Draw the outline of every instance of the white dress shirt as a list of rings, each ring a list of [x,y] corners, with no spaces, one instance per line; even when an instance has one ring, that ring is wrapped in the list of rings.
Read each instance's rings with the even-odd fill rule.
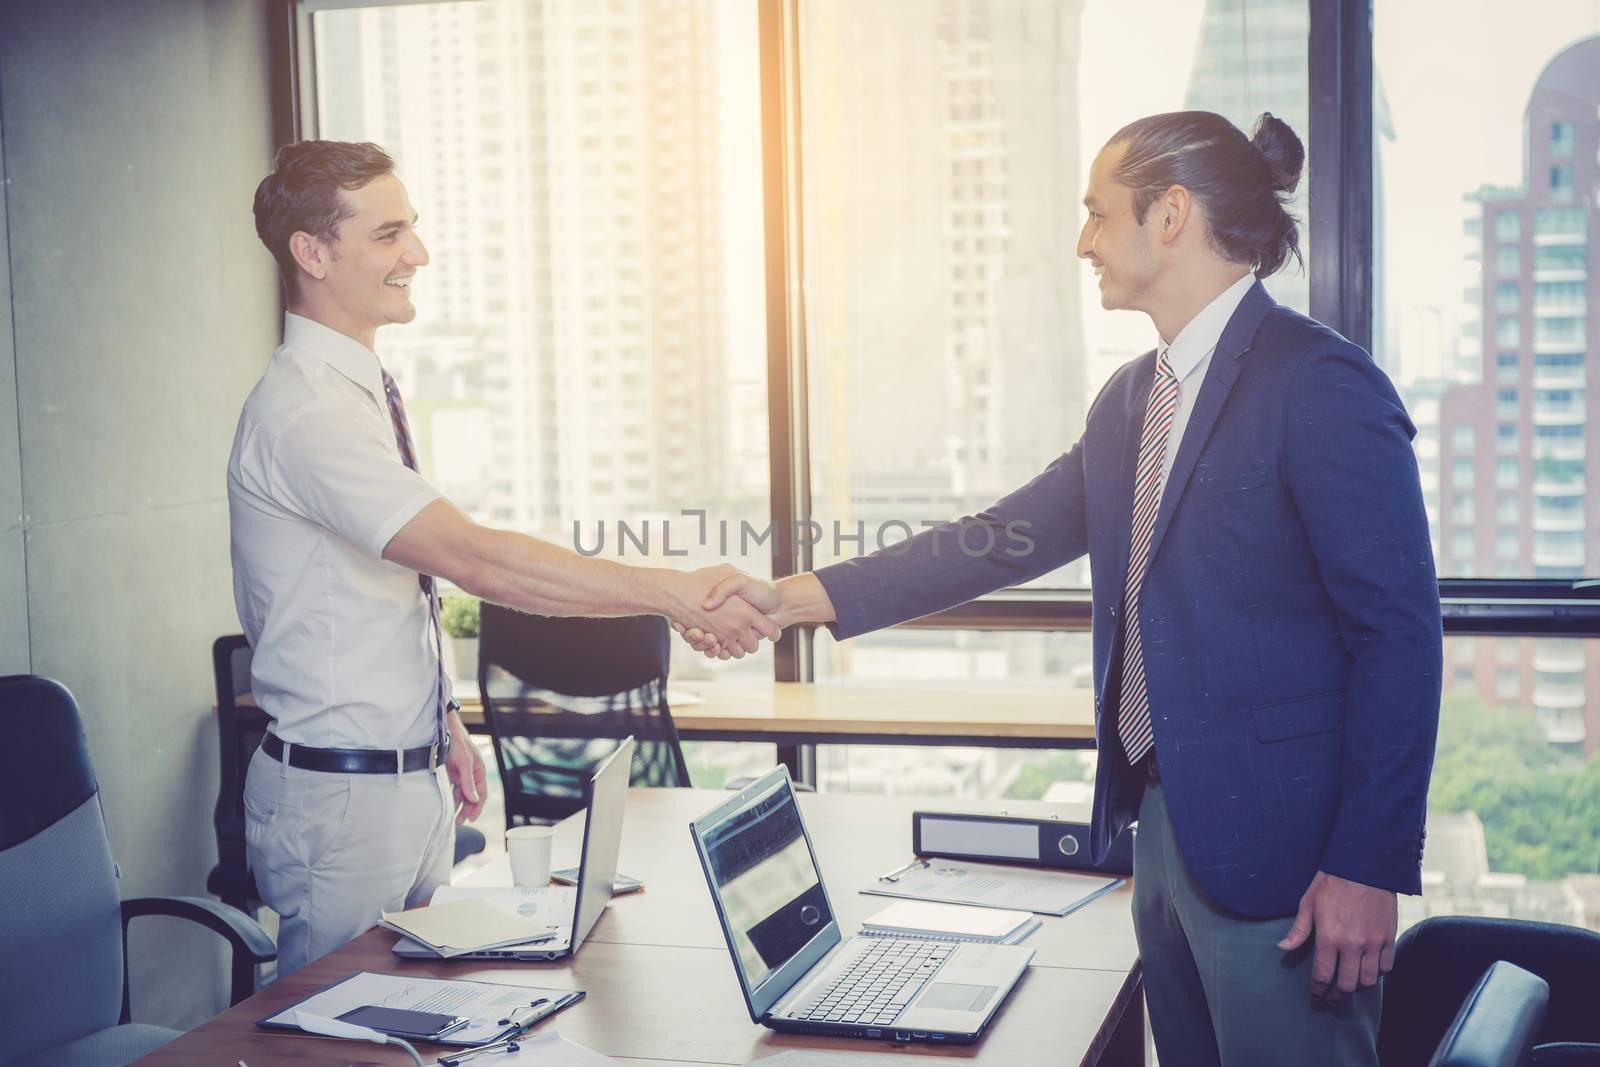
[[[1222,332],[1256,279],[1254,273],[1248,273],[1225,290],[1190,320],[1170,344],[1162,343],[1168,354],[1168,360],[1179,383],[1179,395],[1162,462],[1161,487],[1163,493],[1197,396]]]
[[[282,342],[243,407],[227,472],[236,609],[253,650],[252,687],[256,701],[275,721],[272,731],[288,743],[322,747],[395,749],[428,745],[435,737],[436,656],[428,607],[414,571],[380,558],[389,540],[425,506],[442,495],[401,461],[376,355],[360,343],[311,319],[288,313]]]

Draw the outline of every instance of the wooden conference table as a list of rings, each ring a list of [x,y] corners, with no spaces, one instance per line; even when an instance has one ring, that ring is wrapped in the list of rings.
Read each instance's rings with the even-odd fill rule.
[[[586,999],[540,1025],[603,1053],[635,1065],[745,1064],[794,1048],[861,1054],[936,1056],[998,1066],[1143,1063],[1142,989],[1126,886],[1063,918],[1043,917],[1043,926],[1024,943],[1037,950],[1033,963],[976,1045],[936,1047],[777,1034],[750,1022],[688,831],[688,822],[729,794],[705,790],[632,789],[618,867],[645,880],[646,890],[615,899],[575,958],[552,963],[403,962],[389,952],[398,937],[376,928],[295,974],[278,981],[141,1061],[151,1067],[213,1067],[242,1060],[254,1067],[312,1064],[406,1064],[409,1058],[396,1048],[259,1029],[256,1021],[357,970],[473,979],[586,990]],[[909,855],[910,811],[938,805],[908,799],[802,793],[800,800],[842,931],[850,932],[889,900],[856,892]],[[1082,812],[1033,802],[961,802],[959,810],[1084,817]],[[583,814],[561,823],[555,842],[555,865],[576,864]],[[482,869],[473,882],[510,882],[504,858]],[[424,1045],[424,1058],[430,1063],[446,1049]]]
[[[684,682],[693,699],[670,704],[673,719],[682,740],[765,742],[777,745],[777,759],[802,781],[798,747],[807,744],[935,745],[1023,748],[1089,749],[1095,746],[1093,700],[1088,690],[1063,687],[1019,687],[969,682],[930,684],[852,682],[841,684],[773,682]],[[475,685],[459,684],[462,723],[473,733],[487,732]],[[248,693],[239,699],[240,706],[255,706]]]
[[[947,745],[1025,748],[1094,748],[1093,698],[1088,690],[1063,687],[1015,687],[986,683],[961,682],[930,684],[852,682],[841,684],[774,682],[684,682],[694,700],[669,704],[682,740],[771,742],[778,747],[778,758],[799,778],[798,746],[805,744]],[[476,696],[462,696],[462,719],[470,731],[484,731],[481,705]]]

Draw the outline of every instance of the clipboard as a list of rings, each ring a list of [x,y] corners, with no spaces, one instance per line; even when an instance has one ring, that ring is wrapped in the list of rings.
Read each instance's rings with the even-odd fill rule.
[[[257,1025],[269,1029],[303,1032],[294,1019],[295,1012],[302,1009],[330,1018],[363,1004],[448,1012],[469,1017],[469,1024],[431,1042],[435,1044],[468,1047],[495,1042],[535,1024],[586,997],[584,991],[525,986],[467,980],[362,972],[352,973],[257,1021]]]

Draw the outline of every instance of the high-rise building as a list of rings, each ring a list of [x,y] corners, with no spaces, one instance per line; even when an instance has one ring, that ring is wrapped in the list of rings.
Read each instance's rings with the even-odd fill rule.
[[[1032,477],[1080,433],[1087,405],[1076,256],[1083,163],[1078,142],[1077,48],[1081,0],[876,0],[872,3],[820,2],[802,5],[807,331],[819,515],[849,523],[941,519],[985,504]]]
[[[1292,262],[1264,282],[1275,301],[1305,313],[1310,313],[1309,258],[1309,170],[1310,124],[1306,75],[1310,15],[1307,0],[1207,0],[1184,108],[1219,113],[1250,135],[1261,113],[1269,111],[1292,128],[1308,151],[1307,168],[1287,208],[1300,222],[1301,251],[1306,257],[1305,269]],[[1381,79],[1374,80],[1374,277],[1384,276],[1383,170],[1384,146],[1395,138]],[[1372,355],[1391,377],[1399,376],[1398,358],[1387,345],[1387,313],[1382,289],[1373,293]]]
[[[1184,102],[1185,109],[1211,111],[1224,116],[1249,135],[1262,111],[1270,111],[1290,126],[1305,144],[1309,146],[1309,112],[1306,83],[1309,12],[1305,0],[1252,0],[1248,5],[1235,0],[1207,0],[1200,28],[1189,86]],[[1309,310],[1309,275],[1292,263],[1265,282],[1276,301],[1304,312]],[[1306,211],[1308,183],[1304,176],[1288,209],[1301,220],[1302,248],[1307,244]]]
[[[1473,196],[1477,209],[1467,223],[1467,234],[1478,244],[1479,290],[1468,303],[1478,332],[1481,365],[1476,382],[1448,389],[1443,399],[1440,436],[1442,573],[1552,579],[1579,579],[1600,559],[1600,518],[1590,519],[1600,498],[1600,405],[1587,387],[1588,356],[1600,350],[1600,323],[1586,311],[1600,296],[1588,265],[1596,223],[1596,193],[1600,188],[1600,78],[1600,36],[1567,47],[1544,68],[1524,112],[1524,182],[1518,187],[1484,187]],[[1450,648],[1446,676],[1475,681],[1487,700],[1533,706],[1551,742],[1593,753],[1600,741],[1600,660],[1584,641],[1459,641]]]
[[[589,521],[702,505],[721,498],[730,457],[724,286],[716,6],[663,0],[596,3],[528,0],[328,12],[319,14],[319,93],[323,136],[381,142],[396,156],[434,260],[417,284],[418,322],[380,335],[380,351],[413,401],[425,467],[436,466],[427,416],[444,408],[456,434],[475,410],[489,429],[477,466],[457,448],[440,478],[475,487],[479,518],[524,529],[550,531]]]

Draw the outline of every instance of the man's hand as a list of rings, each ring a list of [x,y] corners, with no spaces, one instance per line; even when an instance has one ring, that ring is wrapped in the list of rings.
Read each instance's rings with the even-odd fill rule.
[[[768,618],[777,614],[783,602],[782,594],[775,585],[729,567],[730,573],[717,582],[707,594],[701,606],[710,612],[721,609],[730,601],[742,601]],[[697,627],[687,626],[674,622],[673,627],[696,651],[704,653],[708,658],[730,658],[716,634]]]
[[[722,564],[674,576],[671,580],[674,604],[668,613],[674,627],[680,634],[696,633],[705,646],[696,649],[720,658],[737,658],[756,651],[762,637],[775,641],[781,636],[781,629],[769,615],[740,597],[732,597],[716,592],[730,581],[742,577],[731,565]]]
[[[1314,935],[1315,943],[1310,989],[1314,998],[1337,1002],[1360,987],[1374,986],[1380,976],[1392,970],[1397,922],[1397,895],[1392,891],[1361,884],[1319,871],[1302,897],[1293,926],[1278,946],[1287,952],[1298,948]]]
[[[445,766],[452,785],[457,824],[475,819],[482,810],[486,796],[486,768],[483,760],[456,712],[451,711],[447,720],[451,736],[451,748]]]

